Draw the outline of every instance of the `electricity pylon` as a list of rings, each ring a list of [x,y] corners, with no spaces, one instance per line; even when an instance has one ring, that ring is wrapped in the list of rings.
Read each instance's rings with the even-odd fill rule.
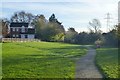
[[[111,15],[112,14],[108,13],[106,14],[106,18],[103,18],[107,20],[107,24],[106,31],[108,32],[110,29],[110,21],[112,18],[111,19]]]

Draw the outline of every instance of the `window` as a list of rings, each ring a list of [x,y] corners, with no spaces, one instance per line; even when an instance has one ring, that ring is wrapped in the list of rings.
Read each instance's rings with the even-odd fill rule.
[[[19,35],[19,38],[21,38],[21,35]]]
[[[28,38],[27,34],[26,36],[25,34],[25,38]]]
[[[19,37],[19,35],[16,35],[16,37]]]
[[[14,37],[15,37],[14,33],[13,36]]]
[[[22,32],[25,32],[25,28],[26,27],[22,26]]]
[[[22,28],[22,32],[25,32],[25,28]]]
[[[13,28],[13,31],[15,31],[15,28]]]
[[[21,28],[19,28],[20,33],[21,32]]]
[[[16,31],[19,31],[19,28],[16,28]]]

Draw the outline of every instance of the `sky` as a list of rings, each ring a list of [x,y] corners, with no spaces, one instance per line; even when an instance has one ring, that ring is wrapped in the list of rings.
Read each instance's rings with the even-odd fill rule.
[[[101,30],[104,32],[108,31],[108,29],[106,25],[106,14],[108,13],[112,14],[110,15],[111,19],[110,21],[110,25],[109,29],[112,29],[113,27],[113,25],[117,24],[118,20],[118,4],[119,0],[63,0],[65,1],[57,0],[16,0],[18,1],[10,0],[2,0],[0,3],[1,4],[0,9],[0,18],[8,18],[8,19],[12,16],[14,12],[18,11],[22,11],[23,10],[27,12],[29,12],[35,15],[39,14],[43,14],[46,18],[46,19],[50,19],[49,18],[53,12],[58,20],[58,21],[62,22],[62,24],[66,30],[70,27],[76,28],[74,29],[78,32],[87,31],[89,31],[88,27],[92,28],[91,27],[89,24],[89,21],[92,21],[92,19],[99,19],[101,23]]]

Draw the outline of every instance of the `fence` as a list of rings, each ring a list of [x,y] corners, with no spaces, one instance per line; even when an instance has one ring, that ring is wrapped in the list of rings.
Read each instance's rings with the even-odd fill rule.
[[[40,40],[38,39],[30,39],[24,38],[26,39],[18,38],[2,38],[2,42],[40,42]]]

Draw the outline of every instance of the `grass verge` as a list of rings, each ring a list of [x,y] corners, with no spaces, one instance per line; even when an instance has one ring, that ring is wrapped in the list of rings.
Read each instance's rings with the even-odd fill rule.
[[[118,48],[99,48],[101,49],[97,49],[96,61],[98,66],[100,69],[100,71],[101,69],[103,73],[106,78],[119,78],[119,72],[118,68],[119,66],[120,67],[119,65],[118,67],[118,59],[119,59],[118,56]]]
[[[79,45],[68,44],[62,43],[44,42],[29,42],[23,43],[18,42],[14,43],[3,43],[3,66],[2,64],[3,70],[3,78],[74,78],[75,76],[75,62],[76,58],[77,58],[85,54],[86,53],[86,49]]]

